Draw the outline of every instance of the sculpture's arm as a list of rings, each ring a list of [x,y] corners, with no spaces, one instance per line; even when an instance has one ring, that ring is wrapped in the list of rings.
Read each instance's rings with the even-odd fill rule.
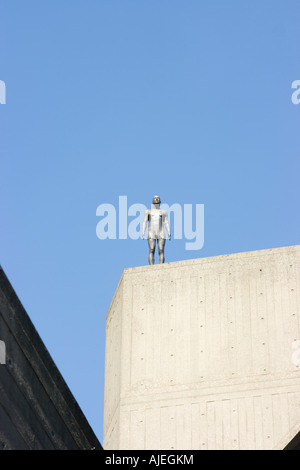
[[[168,218],[167,212],[164,212],[163,218],[163,222],[166,228],[168,235],[169,239],[171,239],[171,235],[169,223]]]
[[[147,209],[145,212],[143,224],[142,233],[142,238],[144,238],[145,233],[149,217],[149,213]]]

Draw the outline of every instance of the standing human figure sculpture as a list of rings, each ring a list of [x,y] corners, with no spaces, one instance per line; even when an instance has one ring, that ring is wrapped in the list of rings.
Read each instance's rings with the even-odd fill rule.
[[[164,249],[166,237],[164,227],[166,228],[168,234],[169,240],[171,239],[170,226],[169,225],[167,211],[160,209],[160,205],[161,201],[159,196],[154,196],[152,202],[154,207],[145,211],[143,226],[142,237],[144,238],[145,233],[147,225],[147,223],[149,224],[148,229],[148,234],[147,234],[149,249],[149,255],[148,260],[150,265],[154,265],[154,256],[156,244],[157,241],[159,257],[159,262],[160,264],[164,263]]]

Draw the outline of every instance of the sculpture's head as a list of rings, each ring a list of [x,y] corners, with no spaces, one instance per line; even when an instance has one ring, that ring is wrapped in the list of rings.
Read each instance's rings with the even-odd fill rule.
[[[160,197],[156,195],[156,196],[153,197],[152,204],[160,204],[161,202]]]

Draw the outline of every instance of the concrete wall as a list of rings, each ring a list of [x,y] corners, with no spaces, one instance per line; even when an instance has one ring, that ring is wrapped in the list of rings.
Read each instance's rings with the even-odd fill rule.
[[[126,269],[123,273],[107,315],[105,378],[104,449],[263,449],[284,448],[300,430],[300,246],[288,247]]]
[[[82,412],[55,365],[2,269],[0,267],[0,339],[2,347],[0,361],[0,449],[31,450],[72,449],[102,449],[100,444],[85,418]]]

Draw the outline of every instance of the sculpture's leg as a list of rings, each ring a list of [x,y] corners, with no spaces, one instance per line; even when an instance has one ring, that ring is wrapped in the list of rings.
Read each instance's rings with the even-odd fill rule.
[[[165,258],[164,257],[164,253],[165,239],[159,239],[158,242],[159,261],[160,264],[164,263]]]
[[[154,263],[154,256],[156,241],[156,239],[148,239],[149,249],[149,255],[148,260],[150,265],[153,265]]]

